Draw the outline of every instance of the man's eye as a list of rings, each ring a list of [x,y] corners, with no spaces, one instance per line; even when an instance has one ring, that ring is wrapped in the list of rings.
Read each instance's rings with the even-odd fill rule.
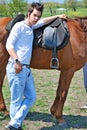
[[[34,16],[40,18],[40,16],[34,14]]]

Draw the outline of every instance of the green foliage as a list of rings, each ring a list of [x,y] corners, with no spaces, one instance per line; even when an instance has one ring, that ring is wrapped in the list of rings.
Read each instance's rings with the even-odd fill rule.
[[[66,8],[71,8],[75,11],[76,11],[77,5],[77,0],[64,0],[64,1]]]
[[[0,17],[3,17],[4,12],[5,8],[5,5],[0,4]]]
[[[77,8],[77,10],[75,11],[71,10],[73,9],[68,9],[67,12],[64,13],[69,17],[73,18],[77,16],[87,16],[87,12],[86,14],[87,10],[86,8]]]
[[[48,2],[44,3],[44,16],[47,16],[49,14],[50,15],[54,15],[56,11],[56,9],[60,7],[59,3],[53,2]]]
[[[55,3],[50,2],[46,2],[45,4],[44,2],[44,9],[42,18],[43,17],[54,15],[61,14],[66,14],[67,16],[72,18],[76,16],[87,16],[87,8],[83,8],[83,4],[82,4],[79,2],[76,7],[76,11],[73,11],[75,10],[71,8],[73,7],[69,7],[69,8],[65,5],[67,4],[61,4],[57,3],[53,2]],[[8,16],[13,17],[19,13],[23,13],[25,14],[27,10],[28,6],[28,3],[24,0],[12,0],[12,2],[7,4],[0,4],[0,15],[1,17],[5,17]],[[60,11],[57,9],[62,8],[68,9],[64,11]],[[64,0],[68,2],[71,0]],[[85,0],[83,1],[87,2]],[[52,14],[51,12],[52,9]]]
[[[13,0],[12,3],[8,4],[9,12],[12,16],[17,15],[19,13],[24,13],[25,12],[27,7],[27,3],[25,2],[23,1],[25,0]]]
[[[87,0],[83,0],[84,5],[87,9]]]
[[[58,10],[59,8],[56,8],[54,7],[52,9],[54,11],[52,15],[58,15],[59,14],[60,15],[60,14],[66,14],[69,17],[73,18],[73,17],[76,17],[76,16],[87,16],[87,8],[82,8],[82,7],[79,8],[79,7],[76,9],[76,11],[73,11],[72,8],[66,8],[64,7],[66,10]],[[50,13],[49,7],[46,7],[44,8],[43,17],[50,16],[52,14]],[[63,7],[63,6],[62,6]]]
[[[8,16],[13,17],[19,13],[25,13],[27,9],[28,3],[24,0],[12,0],[12,2],[4,5],[4,4],[1,5],[0,12],[1,16]]]

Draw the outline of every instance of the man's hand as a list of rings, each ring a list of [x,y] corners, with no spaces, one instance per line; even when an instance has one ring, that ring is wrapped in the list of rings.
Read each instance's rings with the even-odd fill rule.
[[[60,19],[61,18],[66,19],[68,17],[64,14],[60,14],[62,15],[58,15]]]
[[[20,61],[19,61],[14,64],[15,72],[18,73],[22,70],[22,63],[21,65]]]

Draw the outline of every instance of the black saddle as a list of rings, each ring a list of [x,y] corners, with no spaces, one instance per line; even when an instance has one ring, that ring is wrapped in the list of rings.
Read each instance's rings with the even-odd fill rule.
[[[52,22],[51,23],[46,25],[34,30],[34,39],[33,43],[34,47],[38,47],[37,46],[47,49],[52,50],[52,58],[51,60],[50,67],[54,69],[58,69],[59,63],[58,64],[57,50],[61,49],[66,46],[66,45],[68,42],[70,36],[66,23],[63,19],[58,18]]]

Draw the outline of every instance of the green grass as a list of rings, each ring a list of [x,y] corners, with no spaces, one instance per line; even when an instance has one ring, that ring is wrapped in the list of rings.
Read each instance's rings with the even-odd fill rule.
[[[56,91],[58,84],[58,80],[60,72],[55,70],[40,70],[32,69],[33,74],[35,79],[36,90],[37,94],[37,100],[33,107],[31,108],[29,113],[23,124],[23,129],[25,130],[29,130],[30,127],[30,130],[61,130],[58,126],[58,121],[54,118],[53,117],[50,112],[50,108],[55,98]],[[69,128],[65,130],[86,130],[87,128],[87,111],[85,110],[82,111],[78,108],[81,106],[85,103],[86,97],[86,93],[83,84],[83,77],[82,70],[78,70],[80,71],[76,72],[72,80],[69,90],[66,102],[65,101],[64,111],[63,109],[64,115],[64,117],[69,126]],[[8,107],[9,110],[10,97],[10,94],[8,84],[6,77],[4,83],[3,87],[3,91],[6,104]],[[1,121],[0,125],[3,129],[3,123],[4,124],[8,122],[8,119],[4,119],[6,120]],[[1,129],[0,130],[4,130],[2,129]]]
[[[77,8],[77,10],[75,12],[71,9],[67,9],[67,11],[60,11],[54,8],[52,9],[57,11],[55,12],[57,13],[53,13],[53,15],[55,15],[60,14],[58,15],[62,14],[66,14],[68,17],[72,18],[78,16],[87,16],[87,8]],[[44,8],[43,17],[50,16],[51,15],[49,9],[50,8],[46,8],[45,10]]]

